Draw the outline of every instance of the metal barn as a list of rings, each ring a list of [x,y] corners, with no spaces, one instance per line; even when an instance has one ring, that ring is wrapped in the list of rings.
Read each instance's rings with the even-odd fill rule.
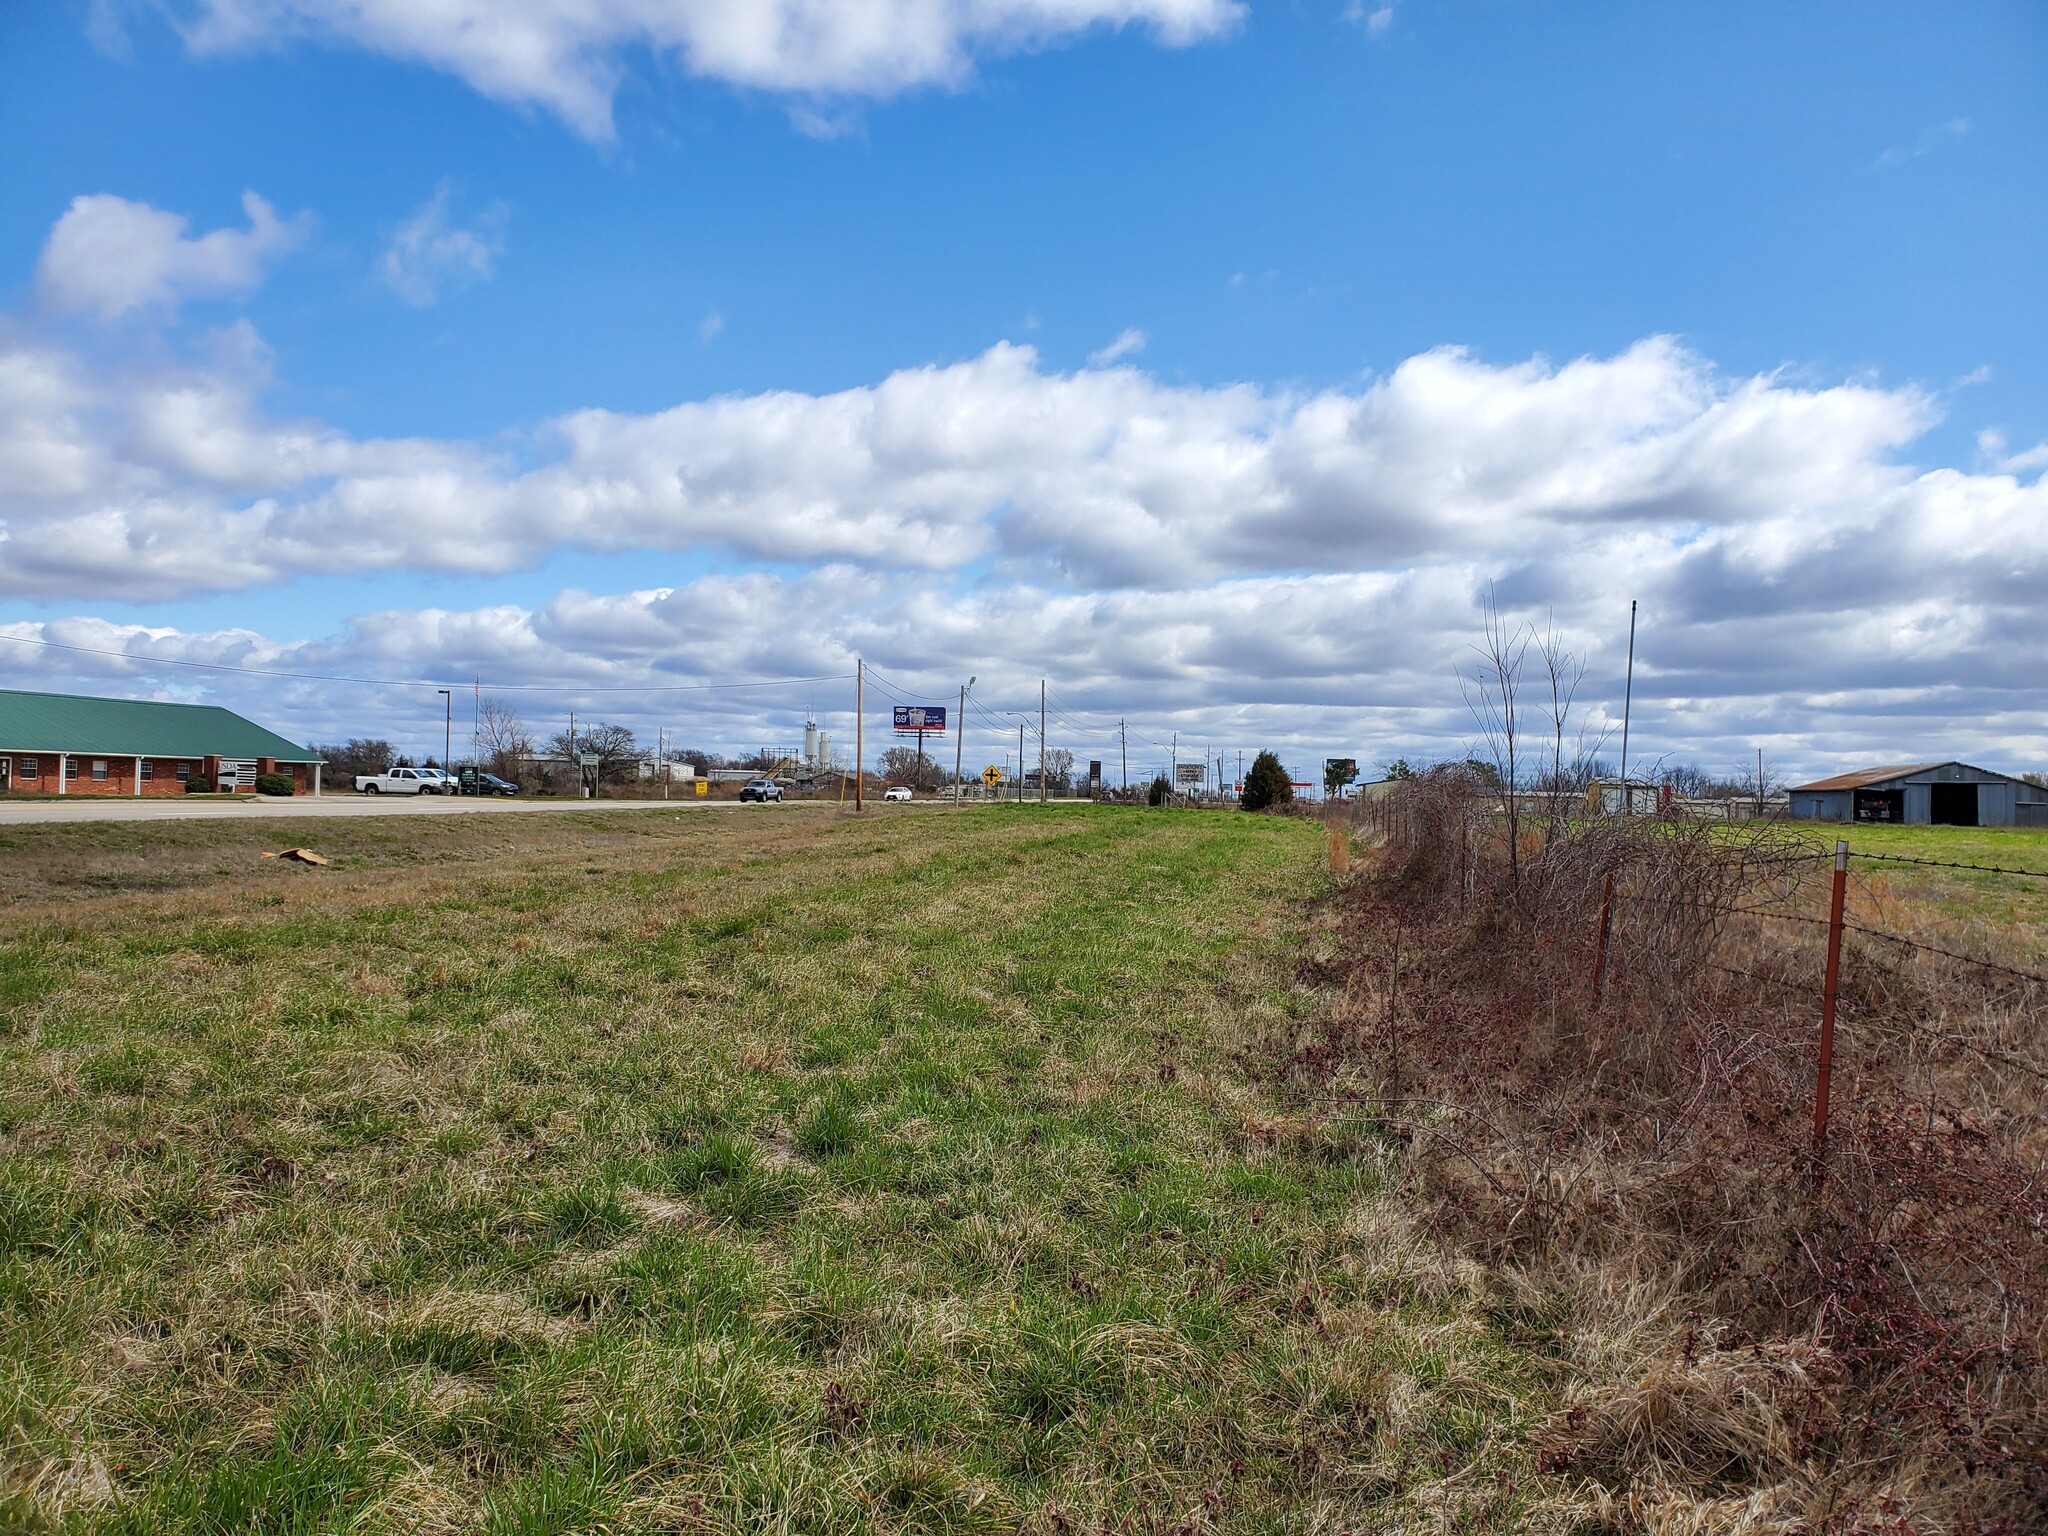
[[[2048,791],[2017,778],[1955,761],[1888,766],[1840,775],[1792,788],[1788,793],[1791,818],[1843,823],[1880,822],[1966,826],[2048,826]]]

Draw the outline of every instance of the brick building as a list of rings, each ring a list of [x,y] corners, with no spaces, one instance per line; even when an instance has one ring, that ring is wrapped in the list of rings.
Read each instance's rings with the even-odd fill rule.
[[[221,707],[7,690],[0,690],[0,791],[62,795],[155,796],[184,794],[189,779],[210,778],[220,789],[253,792],[255,778],[265,773],[289,774],[298,794],[320,792],[319,755]]]

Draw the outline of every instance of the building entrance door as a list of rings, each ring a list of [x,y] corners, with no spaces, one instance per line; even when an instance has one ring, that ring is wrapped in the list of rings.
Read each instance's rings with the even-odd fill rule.
[[[1930,820],[1933,824],[1972,827],[1979,825],[1978,806],[1978,786],[1973,784],[1935,784],[1931,788]]]
[[[12,758],[0,757],[0,793],[4,793],[11,789],[12,765]]]

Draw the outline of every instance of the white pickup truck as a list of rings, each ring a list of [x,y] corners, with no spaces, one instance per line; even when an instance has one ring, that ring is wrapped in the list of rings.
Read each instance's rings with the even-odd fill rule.
[[[439,794],[449,792],[450,782],[440,770],[399,767],[378,774],[354,776],[354,787],[358,792],[404,794]]]

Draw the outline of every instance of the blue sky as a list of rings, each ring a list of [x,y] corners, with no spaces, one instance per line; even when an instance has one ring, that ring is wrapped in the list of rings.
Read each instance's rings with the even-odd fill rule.
[[[1056,26],[1032,0],[1003,0],[1014,26],[975,33],[954,4],[788,0],[781,45],[733,42],[727,6],[684,0],[653,45],[615,0],[577,0],[568,33],[450,44],[457,22],[515,31],[526,5],[441,0],[449,35],[322,0],[112,0],[0,14],[0,306],[22,378],[0,446],[0,630],[170,659],[573,686],[834,672],[857,650],[934,697],[973,672],[1017,699],[1051,673],[1077,739],[1120,713],[1232,747],[1278,741],[1298,755],[1456,751],[1473,732],[1452,680],[1488,584],[1587,658],[1604,709],[1629,595],[1646,599],[1646,732],[1655,752],[1723,766],[1763,744],[1790,767],[1940,749],[2031,767],[2048,757],[2042,712],[2043,440],[2048,438],[2048,15],[2034,4],[1688,6],[1080,0]],[[303,734],[422,731],[420,698],[220,677],[210,687]],[[194,689],[195,673],[21,648],[0,662],[13,685]],[[253,228],[245,191],[274,211],[275,236],[183,259],[144,239],[139,208],[185,218],[184,238]],[[682,723],[709,746],[788,736],[775,695],[754,694]],[[862,437],[892,378],[930,440]],[[603,442],[565,450],[564,420],[604,411]],[[645,729],[672,704],[591,694]],[[46,475],[55,438],[92,473]],[[1006,437],[1020,417],[1060,423],[1054,437]],[[112,203],[58,238],[76,198]]]

